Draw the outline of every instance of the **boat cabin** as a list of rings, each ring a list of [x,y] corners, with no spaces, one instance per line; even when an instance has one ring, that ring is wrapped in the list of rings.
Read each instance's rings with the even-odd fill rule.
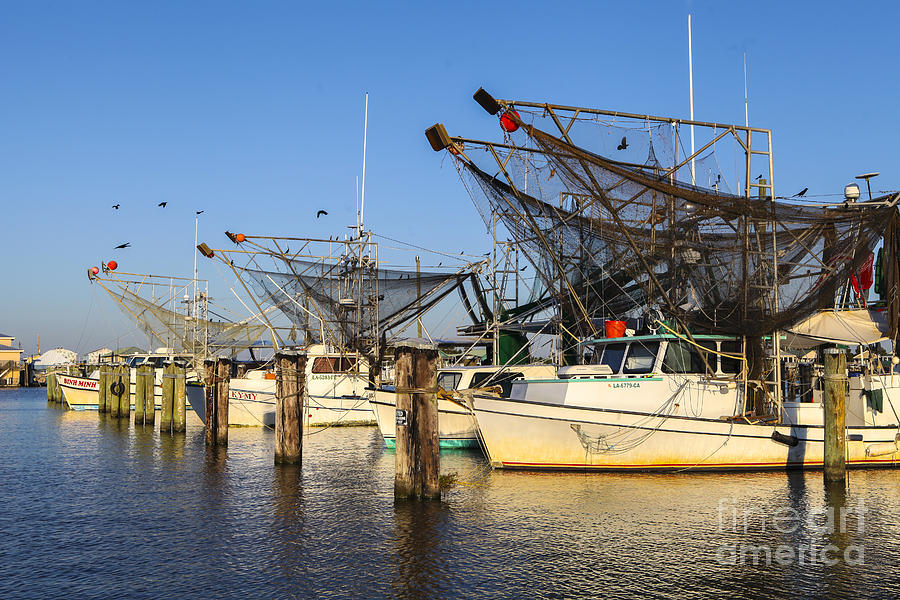
[[[742,342],[732,337],[709,335],[693,335],[697,345],[671,334],[661,334],[614,338],[602,338],[582,342],[581,346],[585,349],[585,364],[577,367],[564,367],[559,370],[559,378],[592,377],[598,375],[633,376],[654,373],[673,373],[728,377],[741,373],[741,359],[724,356],[718,353],[742,356]]]
[[[495,366],[477,366],[442,368],[438,370],[437,379],[437,384],[441,389],[449,391],[500,385],[503,397],[509,397],[513,380],[521,378],[552,377],[555,369],[552,365],[516,365],[511,367]]]

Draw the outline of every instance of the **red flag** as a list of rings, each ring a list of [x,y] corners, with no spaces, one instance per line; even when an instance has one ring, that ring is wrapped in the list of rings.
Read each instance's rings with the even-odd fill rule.
[[[856,275],[856,278],[859,284],[859,288],[866,291],[872,287],[874,280],[874,274],[873,270],[874,260],[874,254],[871,252],[867,259],[860,267]]]

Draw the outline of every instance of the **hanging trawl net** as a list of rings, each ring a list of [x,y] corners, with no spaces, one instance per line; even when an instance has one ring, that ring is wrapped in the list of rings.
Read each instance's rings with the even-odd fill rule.
[[[375,268],[356,259],[340,259],[336,261],[315,261],[279,257],[285,268],[277,271],[248,268],[243,269],[254,294],[263,306],[275,306],[290,320],[296,330],[307,332],[314,340],[327,342],[342,347],[368,352],[381,332],[403,325],[423,313],[463,283],[470,273],[432,273]]]
[[[874,202],[832,207],[817,207],[733,195],[717,171],[715,155],[707,154],[694,160],[697,185],[681,182],[660,165],[654,127],[643,131],[642,165],[611,160],[525,123],[526,144],[514,145],[509,135],[503,150],[484,143],[496,165],[481,168],[472,161],[479,148],[471,145],[456,157],[463,179],[483,217],[498,215],[542,278],[544,285],[556,294],[564,326],[580,336],[596,335],[601,320],[639,315],[654,307],[697,331],[754,336],[763,335],[806,318],[820,308],[834,307],[837,290],[859,268],[888,229],[899,232],[897,210],[885,195]],[[631,133],[627,146],[638,146],[640,138]],[[885,260],[896,269],[897,255]],[[888,294],[897,295],[896,285]]]

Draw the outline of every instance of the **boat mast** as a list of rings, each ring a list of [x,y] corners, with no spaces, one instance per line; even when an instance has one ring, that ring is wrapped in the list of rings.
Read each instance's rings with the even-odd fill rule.
[[[693,88],[692,53],[692,37],[691,14],[688,14],[688,47],[689,69],[689,85],[690,119],[692,122],[694,119]],[[695,174],[695,164],[694,160],[695,148],[694,125],[690,124],[691,158],[691,169],[692,185],[696,185]]]
[[[360,235],[364,227],[364,211],[365,189],[366,161],[367,131],[368,96],[366,91],[365,98],[364,127],[363,154],[362,173],[362,181],[360,205],[358,215],[358,231]]]

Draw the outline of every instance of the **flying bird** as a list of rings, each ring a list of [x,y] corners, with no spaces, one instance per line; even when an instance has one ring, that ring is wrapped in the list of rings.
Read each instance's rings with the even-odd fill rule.
[[[116,205],[112,205],[112,208],[116,210],[118,210],[120,208],[120,204],[114,204]]]
[[[617,150],[622,150],[627,149],[628,145],[627,141],[626,136],[623,136],[621,141],[619,145],[617,146]]]
[[[123,243],[114,247],[114,249],[122,249],[127,248],[131,246],[130,243],[126,242],[127,243]]]
[[[807,193],[808,189],[808,187],[805,187],[805,188],[793,196],[794,197],[802,197]]]
[[[168,202],[164,201],[158,204],[159,207],[166,207],[167,203]]]
[[[316,218],[318,218],[324,215],[328,216],[328,212],[324,210],[318,210],[316,214]]]
[[[198,215],[203,213],[206,211],[202,210],[198,210],[200,211],[195,211],[195,215],[196,214]]]

